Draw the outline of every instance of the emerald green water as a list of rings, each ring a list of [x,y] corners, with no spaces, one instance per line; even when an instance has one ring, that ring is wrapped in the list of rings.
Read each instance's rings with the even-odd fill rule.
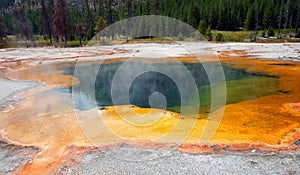
[[[243,101],[254,99],[264,96],[279,94],[278,85],[278,78],[253,73],[249,73],[243,70],[233,69],[229,67],[223,66],[224,73],[226,78],[226,90],[227,94],[226,99],[226,104],[237,103]],[[149,97],[155,92],[159,92],[164,95],[167,102],[167,110],[180,113],[181,100],[180,93],[175,82],[170,77],[158,72],[147,72],[138,76],[131,84],[129,94],[130,104],[145,108],[150,107],[149,102]],[[95,96],[98,106],[101,107],[116,105],[124,105],[122,104],[113,104],[111,94],[111,85],[116,72],[123,63],[111,63],[101,65],[97,73],[95,84],[90,86],[91,88],[95,88],[95,94],[92,94],[90,88],[81,89],[85,98],[76,99],[76,108],[83,110],[91,108],[89,101],[93,95]],[[190,93],[191,95],[190,100],[192,103],[197,101],[197,97],[200,101],[200,113],[208,113],[210,110],[212,93],[208,77],[202,64],[198,63],[188,63],[184,65],[189,71],[193,77],[198,88],[196,91]],[[137,67],[142,66],[155,66],[160,69],[168,70],[169,72],[178,71],[180,65],[176,63],[153,63],[131,62],[130,64]],[[90,74],[84,74],[84,72],[78,77],[82,84],[83,82],[89,78]],[[73,75],[74,67],[64,67],[65,74]],[[87,66],[83,66],[79,69],[86,70],[92,70],[99,65],[89,65]],[[208,64],[216,64],[214,63],[205,63]],[[196,95],[198,90],[199,96]],[[71,89],[69,91],[71,94]]]
[[[251,77],[240,78],[233,80],[226,81],[226,104],[231,104],[254,99],[265,96],[280,94],[278,90],[278,79],[274,77],[260,76],[249,76]],[[210,111],[211,99],[211,88],[208,84],[203,86],[199,86],[198,92],[201,105],[200,113],[207,113]],[[176,112],[180,112],[180,106],[175,106],[177,107],[170,107],[169,110]],[[196,94],[196,92],[192,93]],[[195,98],[197,98],[196,95]]]

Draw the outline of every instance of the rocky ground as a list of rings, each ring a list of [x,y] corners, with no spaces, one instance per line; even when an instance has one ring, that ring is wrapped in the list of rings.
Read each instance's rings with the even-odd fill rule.
[[[10,64],[18,64],[17,61],[26,63],[30,61],[31,64],[50,63],[55,62],[68,61],[76,59],[87,61],[88,60],[99,60],[115,58],[133,57],[141,55],[145,56],[149,55],[151,58],[172,57],[177,57],[195,54],[201,55],[202,54],[214,54],[217,56],[232,52],[237,53],[228,56],[243,56],[259,58],[293,61],[300,61],[300,43],[272,43],[268,44],[252,43],[210,43],[206,42],[200,43],[186,42],[180,43],[168,43],[164,44],[160,43],[148,43],[126,44],[106,46],[93,46],[78,48],[54,48],[50,47],[38,48],[18,48],[0,49],[0,65],[3,67]]]
[[[13,172],[19,168],[19,167],[23,166],[27,163],[32,161],[32,158],[39,150],[33,147],[24,147],[6,143],[7,142],[0,141],[0,174],[14,174]]]
[[[85,155],[77,167],[64,167],[60,170],[62,174],[76,174],[80,175],[101,174],[205,174],[209,175],[222,174],[281,174],[295,175],[300,173],[300,153],[276,153],[272,152],[268,153],[244,152],[229,152],[221,154],[199,154],[193,155],[172,150],[165,150],[141,149],[129,147],[125,147],[117,149],[109,149],[98,151]]]

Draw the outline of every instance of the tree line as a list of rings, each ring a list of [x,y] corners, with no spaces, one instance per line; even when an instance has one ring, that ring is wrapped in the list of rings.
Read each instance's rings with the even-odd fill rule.
[[[188,0],[96,0],[17,0],[13,1],[9,0],[0,0],[0,39],[3,40],[8,35],[16,35],[29,41],[34,40],[33,36],[38,35],[48,39],[50,44],[63,40],[66,46],[68,40],[78,40],[81,42],[82,39],[90,40],[97,32],[109,25],[121,20],[135,16],[148,15],[161,15],[175,18],[187,23],[200,31],[204,35],[210,36],[210,30],[228,30],[232,31],[241,30],[267,30],[269,35],[274,35],[274,30],[278,30],[278,34],[284,36],[292,33],[298,34],[299,19],[300,11],[300,0]],[[167,28],[163,24],[161,28]]]

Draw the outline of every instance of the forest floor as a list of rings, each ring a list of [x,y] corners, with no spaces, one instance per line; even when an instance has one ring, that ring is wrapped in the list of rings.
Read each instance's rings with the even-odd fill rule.
[[[0,146],[0,174],[127,174],[139,173],[154,174],[191,174],[196,172],[204,174],[300,174],[300,153],[299,149],[300,131],[300,87],[300,44],[296,43],[265,44],[249,43],[203,43],[183,42],[181,43],[144,43],[76,48],[20,48],[0,49],[0,107],[0,134],[3,141]],[[187,119],[171,112],[155,111],[163,114],[164,119],[154,128],[142,128],[131,127],[123,123],[113,107],[109,107],[104,111],[98,111],[104,116],[103,120],[107,127],[114,131],[114,136],[109,132],[100,133],[101,139],[105,138],[103,142],[95,144],[87,137],[78,123],[78,117],[74,112],[72,101],[69,95],[54,91],[58,87],[70,87],[74,82],[72,76],[65,75],[60,68],[61,65],[73,65],[80,61],[85,62],[107,60],[111,62],[123,60],[129,57],[146,57],[156,59],[160,62],[164,58],[177,58],[184,62],[193,62],[200,61],[192,55],[196,55],[202,61],[209,61],[210,57],[218,58],[222,64],[233,68],[246,70],[247,72],[258,73],[278,77],[279,87],[282,94],[263,97],[234,104],[226,105],[224,115],[218,129],[208,143],[200,144],[199,137],[207,120]],[[195,125],[186,141],[182,142],[161,142],[155,139],[160,135],[166,133],[179,121],[187,124],[194,121]],[[96,120],[86,121],[91,128],[95,127]],[[140,112],[147,112],[148,109],[136,108]],[[174,135],[179,134],[183,130],[174,130]],[[127,110],[128,106],[122,106],[122,110]]]

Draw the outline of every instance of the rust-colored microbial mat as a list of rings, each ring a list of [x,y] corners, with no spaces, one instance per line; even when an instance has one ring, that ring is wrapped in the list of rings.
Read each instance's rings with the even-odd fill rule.
[[[120,115],[127,115],[126,111],[130,106],[107,107],[97,112],[102,116],[102,120],[107,128],[107,136],[104,131],[99,136],[104,142],[96,148],[80,127],[76,116],[71,98],[68,94],[56,91],[53,87],[67,87],[72,84],[73,78],[63,74],[63,72],[49,65],[22,69],[22,66],[6,73],[3,77],[25,80],[35,80],[45,83],[45,87],[22,94],[24,100],[12,109],[0,112],[0,130],[3,139],[15,144],[39,147],[40,151],[34,156],[32,161],[19,168],[17,173],[24,174],[30,174],[51,173],[68,160],[72,158],[74,166],[80,159],[80,155],[89,150],[105,147],[117,147],[123,142],[139,147],[161,147],[172,148],[193,153],[210,152],[215,151],[210,145],[218,145],[218,149],[245,150],[255,148],[263,148],[267,150],[281,149],[290,146],[286,151],[297,149],[291,145],[300,138],[300,104],[300,63],[241,58],[221,58],[221,63],[232,68],[241,69],[255,73],[260,73],[271,76],[278,77],[280,94],[262,97],[255,99],[226,105],[223,118],[216,132],[207,145],[200,145],[199,141],[203,128],[208,120],[204,118],[198,119],[184,117],[178,114],[157,109],[151,112],[162,116],[155,125],[142,127],[130,125],[124,121]],[[190,128],[184,128],[186,124],[195,123],[195,126],[191,129],[191,133],[182,144],[175,146],[170,146],[173,142],[158,142],[157,138],[169,132],[179,120],[182,124],[182,129],[173,130],[174,135]],[[139,114],[149,113],[149,109],[134,107]],[[94,124],[99,118],[86,120],[90,126],[98,126]],[[123,113],[117,113],[116,108],[122,109]],[[116,137],[110,137],[113,132]],[[185,61],[190,59],[181,59]]]

